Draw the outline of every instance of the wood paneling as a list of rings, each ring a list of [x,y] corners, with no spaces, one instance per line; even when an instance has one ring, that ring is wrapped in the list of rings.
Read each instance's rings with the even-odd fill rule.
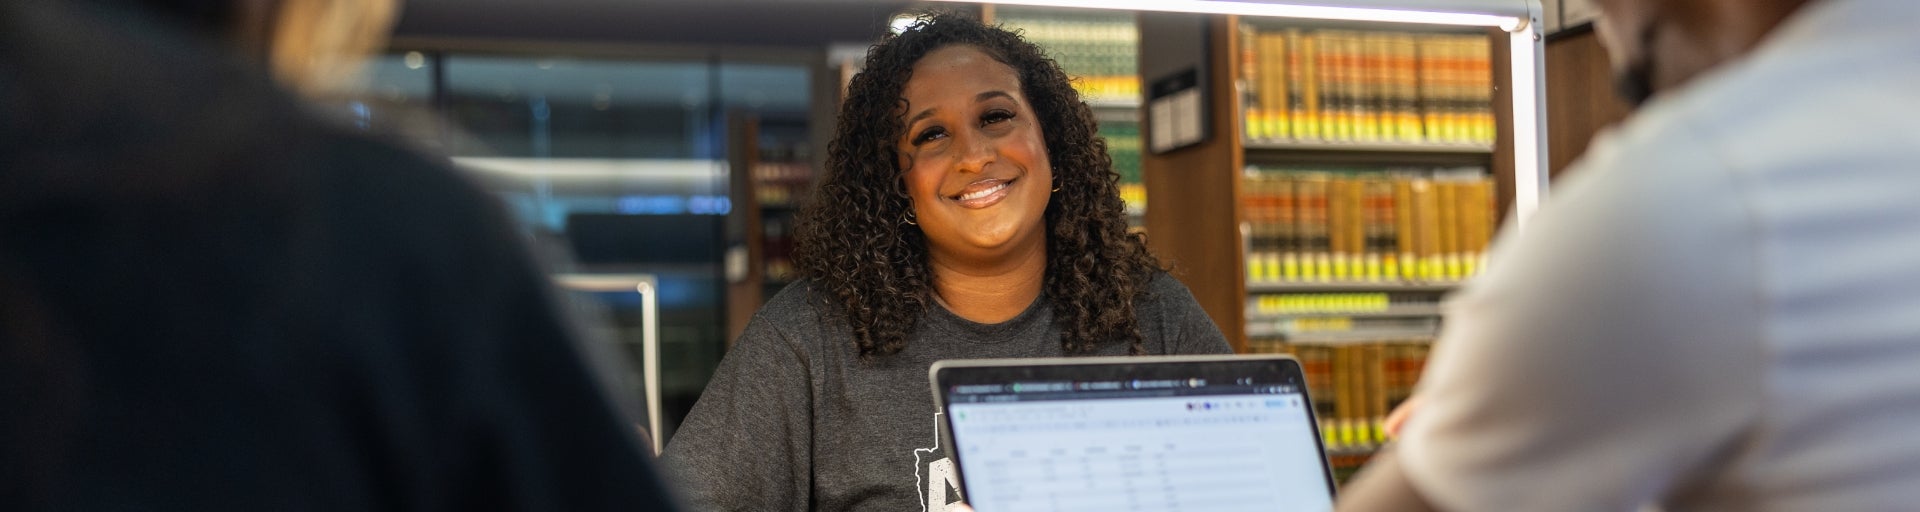
[[[728,142],[729,176],[729,198],[733,207],[728,214],[727,237],[729,249],[744,247],[747,255],[745,272],[741,279],[728,281],[726,294],[727,342],[728,348],[743,333],[746,326],[764,302],[764,259],[762,213],[757,195],[753,171],[758,162],[758,145],[759,120],[753,116],[736,113],[729,118],[730,138]]]
[[[1547,114],[1550,174],[1557,177],[1586,150],[1594,135],[1606,127],[1627,118],[1632,108],[1614,94],[1607,52],[1590,29],[1574,29],[1549,38],[1546,47]]]
[[[1202,143],[1161,155],[1143,155],[1143,179],[1147,192],[1147,232],[1151,250],[1164,261],[1173,265],[1175,275],[1191,289],[1200,305],[1225,334],[1237,352],[1246,350],[1245,323],[1246,287],[1240,226],[1239,175],[1244,163],[1231,57],[1238,54],[1234,17],[1213,15],[1206,20],[1210,84],[1206,100],[1209,111],[1210,136]],[[1142,22],[1142,42],[1153,41],[1152,24]],[[1142,133],[1151,133],[1151,118],[1142,124]],[[1143,60],[1151,52],[1143,45]]]
[[[1496,123],[1496,136],[1489,170],[1494,177],[1496,190],[1496,210],[1500,226],[1505,226],[1506,218],[1511,211],[1516,193],[1513,108],[1512,79],[1512,48],[1511,37],[1506,31],[1489,28],[1486,32],[1490,40],[1492,82],[1493,86],[1492,107]]]

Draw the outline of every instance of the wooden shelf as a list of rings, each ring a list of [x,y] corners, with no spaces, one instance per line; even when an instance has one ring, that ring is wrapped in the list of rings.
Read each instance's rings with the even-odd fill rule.
[[[1495,85],[1492,95],[1495,140],[1491,143],[1318,142],[1248,137],[1237,84],[1245,77],[1242,21],[1263,22],[1229,15],[1203,17],[1198,24],[1191,15],[1139,13],[1141,75],[1154,78],[1197,68],[1205,136],[1199,143],[1174,151],[1143,154],[1142,173],[1151,212],[1146,220],[1152,252],[1180,268],[1177,274],[1238,351],[1245,352],[1253,339],[1279,337],[1273,321],[1249,321],[1248,298],[1265,293],[1317,293],[1376,292],[1443,295],[1459,288],[1456,282],[1248,282],[1246,225],[1250,211],[1241,201],[1250,167],[1356,169],[1473,167],[1485,169],[1494,184],[1494,212],[1510,212],[1518,196],[1511,88]],[[1485,35],[1488,39],[1492,84],[1511,84],[1510,34],[1496,29],[1445,29],[1448,33]],[[1391,338],[1429,338],[1433,332],[1376,332],[1291,334],[1288,341],[1344,343]],[[1351,27],[1366,30],[1400,30],[1407,27],[1358,22]],[[1151,133],[1155,119],[1143,118],[1142,133]]]
[[[1458,144],[1428,144],[1343,142],[1247,141],[1243,143],[1246,162],[1252,164],[1274,163],[1291,165],[1310,164],[1330,165],[1445,166],[1488,166],[1495,156],[1490,147]]]
[[[1278,293],[1347,292],[1413,292],[1442,293],[1451,292],[1459,286],[1459,282],[1346,282],[1330,281],[1324,282],[1301,281],[1297,282],[1248,282],[1245,288],[1249,294]]]
[[[1349,456],[1363,456],[1375,454],[1379,450],[1380,446],[1374,445],[1372,446],[1350,446],[1330,447],[1326,448],[1326,454],[1328,457]]]
[[[1373,343],[1385,340],[1431,340],[1437,336],[1437,332],[1432,330],[1386,330],[1340,331],[1296,333],[1287,334],[1280,332],[1271,325],[1249,324],[1247,328],[1247,335],[1252,338],[1278,339],[1287,343],[1321,345],[1343,345]]]
[[[1349,318],[1386,318],[1409,317],[1424,317],[1441,316],[1442,311],[1437,304],[1395,305],[1383,311],[1351,312],[1324,312],[1302,313],[1262,314],[1254,313],[1253,308],[1249,307],[1248,320],[1249,324],[1301,318],[1326,318],[1330,317]]]
[[[1249,151],[1316,151],[1339,152],[1406,153],[1477,154],[1490,156],[1494,149],[1490,146],[1466,144],[1366,142],[1260,141],[1245,141],[1244,148]]]
[[[1137,107],[1095,107],[1091,110],[1096,121],[1103,124],[1137,124],[1141,122],[1141,114]]]

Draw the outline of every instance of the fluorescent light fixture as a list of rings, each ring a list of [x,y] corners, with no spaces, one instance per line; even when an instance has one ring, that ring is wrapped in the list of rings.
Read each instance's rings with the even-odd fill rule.
[[[650,274],[559,274],[552,277],[561,288],[584,292],[636,292],[642,300],[642,387],[648,412],[648,430],[653,444],[651,448],[656,456],[663,451],[665,441],[662,430],[662,409],[660,367],[660,341],[658,337],[658,309],[657,277]]]
[[[945,1],[1045,7],[1086,8],[1120,10],[1177,12],[1313,19],[1422,24],[1498,27],[1509,32],[1518,30],[1526,25],[1526,19],[1522,17],[1466,12],[1443,12],[1393,8],[1317,5],[1248,1],[1214,0],[943,0]]]
[[[582,179],[611,179],[628,178],[669,179],[698,181],[725,178],[726,163],[718,160],[690,159],[621,159],[553,158],[477,157],[452,157],[457,167],[482,173],[523,178]]]
[[[1549,178],[1546,139],[1544,55],[1536,26],[1510,33],[1513,150],[1514,154],[1514,194],[1510,221],[1516,231],[1523,232],[1532,213],[1538,209],[1548,191]]]

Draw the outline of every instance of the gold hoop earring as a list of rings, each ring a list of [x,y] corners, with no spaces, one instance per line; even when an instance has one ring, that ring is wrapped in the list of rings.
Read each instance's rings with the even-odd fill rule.
[[[912,211],[909,211],[904,214],[902,218],[904,223],[910,225],[917,225],[916,217]]]

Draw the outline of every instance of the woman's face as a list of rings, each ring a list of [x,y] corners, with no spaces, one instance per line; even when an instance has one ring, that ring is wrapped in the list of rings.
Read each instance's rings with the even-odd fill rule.
[[[920,229],[926,234],[933,257],[963,262],[992,263],[1027,250],[1044,250],[1044,215],[1050,196],[1052,176],[1040,123],[1023,93],[1016,71],[971,46],[949,46],[932,51],[916,63],[903,92],[905,131],[896,143],[905,182]]]

